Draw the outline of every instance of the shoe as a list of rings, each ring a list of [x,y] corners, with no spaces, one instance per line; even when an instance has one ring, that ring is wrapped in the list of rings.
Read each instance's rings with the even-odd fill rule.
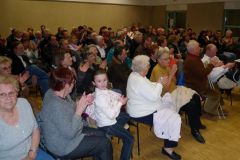
[[[191,132],[193,137],[199,142],[203,144],[205,143],[205,140],[204,139],[198,130],[192,130]]]
[[[181,156],[175,152],[173,150],[172,154],[169,154],[163,147],[162,150],[162,154],[163,154],[174,160],[181,160]]]
[[[202,124],[200,124],[199,129],[204,129],[202,130],[206,129],[206,126]]]

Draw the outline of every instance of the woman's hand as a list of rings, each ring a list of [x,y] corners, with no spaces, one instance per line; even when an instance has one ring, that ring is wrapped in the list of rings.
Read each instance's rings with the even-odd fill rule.
[[[36,156],[37,152],[36,154],[36,151],[34,151],[30,150],[28,153],[28,155],[22,160],[35,160]]]
[[[89,63],[87,62],[83,64],[80,64],[80,69],[79,67],[80,71],[85,72],[89,69]]]
[[[164,77],[160,77],[158,81],[158,83],[160,83],[164,86],[162,87],[166,87],[168,83],[169,79],[169,77],[167,76],[162,76]]]
[[[88,104],[92,103],[93,99],[90,95],[86,95],[85,92],[84,92],[80,99],[76,102],[76,114],[80,116],[81,116],[84,110],[86,109],[87,105],[90,105]]]
[[[93,94],[89,94],[85,97],[87,97],[88,106],[90,104],[92,104],[92,103],[94,99],[94,98]]]

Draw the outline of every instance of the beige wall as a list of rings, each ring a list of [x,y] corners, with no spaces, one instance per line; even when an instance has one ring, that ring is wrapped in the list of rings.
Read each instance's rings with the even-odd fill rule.
[[[111,26],[115,30],[124,26],[130,26],[131,24],[140,22],[144,26],[152,25],[155,26],[165,26],[166,20],[166,6],[143,6],[121,5],[107,4],[85,3],[69,2],[30,0],[0,0],[0,33],[4,37],[8,36],[11,26],[21,30],[26,30],[27,27],[32,27],[36,30],[39,30],[39,25],[44,24],[54,33],[55,33],[58,26],[62,26],[69,30],[73,27],[85,24],[92,27],[98,31],[99,27],[103,25]],[[222,28],[223,21],[224,5],[223,1],[218,3],[210,3],[188,4],[187,7],[187,27],[192,27],[194,31],[198,32],[203,29],[209,29],[214,30]]]
[[[156,26],[160,26],[165,27],[166,19],[166,6],[158,6],[154,7],[148,7],[152,9],[150,9],[151,14],[149,15],[151,15],[150,24],[156,27]]]
[[[151,7],[119,5],[103,4],[79,3],[70,2],[42,1],[18,0],[1,0],[0,11],[0,18],[1,22],[0,27],[0,33],[5,37],[9,32],[9,28],[14,27],[23,30],[30,26],[37,30],[41,24],[45,24],[52,32],[56,32],[57,26],[63,26],[68,29],[70,29],[74,26],[82,25],[85,24],[92,27],[97,30],[103,25],[111,26],[114,30],[124,26],[129,26],[133,23],[137,23],[140,22],[143,26],[149,25],[151,18],[150,14],[151,12]]]
[[[187,27],[191,27],[192,29],[198,33],[203,29],[209,29],[214,31],[217,29],[222,29],[224,13],[224,3],[220,2],[221,3],[212,3],[194,4],[190,4],[188,5],[187,16]]]

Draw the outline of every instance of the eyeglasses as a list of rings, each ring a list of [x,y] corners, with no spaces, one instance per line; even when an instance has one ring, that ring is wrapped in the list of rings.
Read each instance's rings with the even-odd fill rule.
[[[14,91],[12,91],[8,93],[0,93],[0,98],[2,99],[6,99],[4,98],[10,97],[11,98],[16,96],[16,92]]]
[[[6,67],[2,67],[2,70],[11,70],[12,67],[10,66]]]

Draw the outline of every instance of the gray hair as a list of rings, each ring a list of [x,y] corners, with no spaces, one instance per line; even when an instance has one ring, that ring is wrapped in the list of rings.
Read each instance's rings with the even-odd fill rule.
[[[190,40],[187,45],[187,49],[188,53],[190,53],[194,52],[195,48],[200,44],[195,40]]]
[[[232,34],[233,33],[232,30],[228,29],[226,32],[226,34]]]
[[[123,37],[125,33],[125,32],[121,30],[116,33],[116,38],[118,39]]]
[[[133,72],[137,72],[139,73],[148,67],[149,63],[150,65],[149,60],[150,58],[148,56],[144,55],[138,55],[134,57],[132,61],[132,66],[131,68]]]
[[[103,38],[103,36],[99,35],[97,35],[96,38],[96,43],[99,44],[99,43]]]

